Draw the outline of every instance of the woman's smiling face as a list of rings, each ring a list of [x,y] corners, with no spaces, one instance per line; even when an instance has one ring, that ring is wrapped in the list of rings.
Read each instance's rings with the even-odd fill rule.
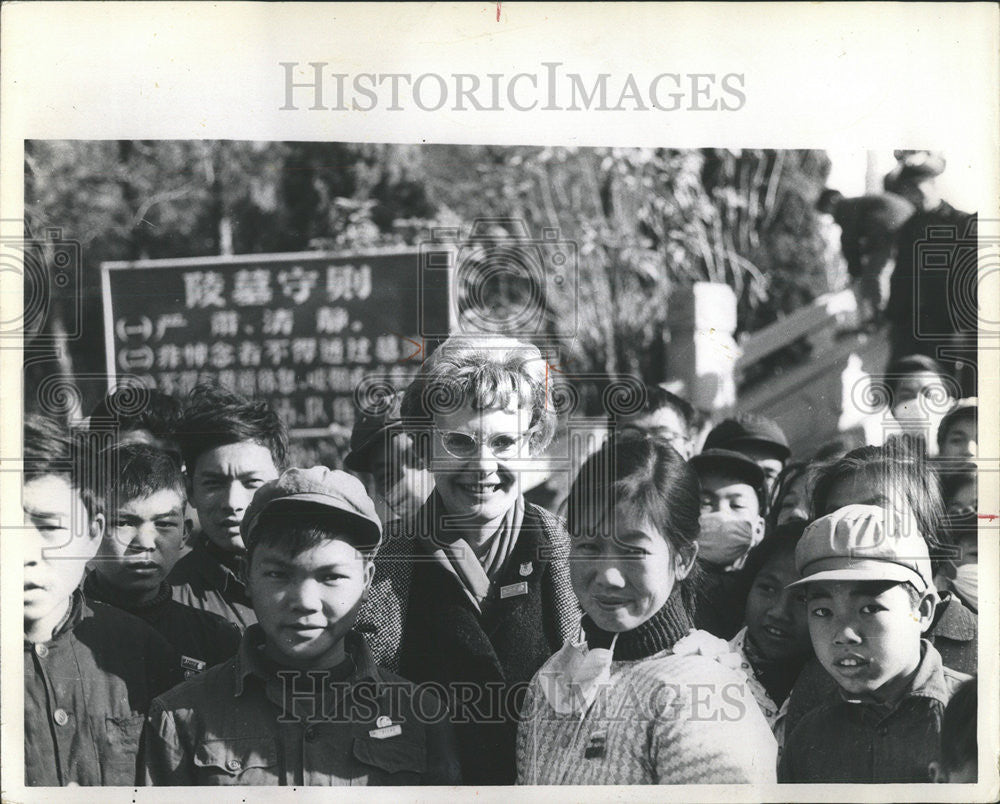
[[[518,400],[516,394],[507,408],[474,409],[469,403],[454,411],[436,414],[430,466],[437,489],[449,514],[463,518],[463,523],[475,527],[487,525],[498,520],[514,505],[520,489],[517,461],[529,458],[528,435],[530,424],[530,409],[517,406]],[[446,447],[450,439],[463,440],[462,436],[472,437],[476,443],[472,455],[457,457]]]
[[[611,632],[622,632],[634,629],[655,615],[669,598],[677,581],[686,577],[693,563],[693,555],[685,562],[664,537],[642,516],[628,508],[617,508],[612,516],[605,516],[601,525],[589,533],[573,534],[570,555],[570,570],[572,585],[582,607],[598,627]]]

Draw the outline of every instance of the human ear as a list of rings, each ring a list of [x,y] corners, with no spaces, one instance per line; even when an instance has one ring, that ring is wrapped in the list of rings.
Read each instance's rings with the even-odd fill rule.
[[[920,600],[917,607],[917,613],[922,632],[926,632],[932,623],[937,604],[937,599],[936,594],[932,591],[928,591]]]
[[[89,527],[89,535],[91,540],[100,544],[103,540],[106,530],[106,519],[103,513],[99,513],[94,515],[91,519]]]
[[[948,778],[947,774],[943,769],[940,763],[936,761],[930,761],[928,768],[928,773],[930,781],[934,783],[948,783]]]
[[[677,551],[674,560],[675,580],[682,580],[689,575],[695,563],[698,551],[698,543],[695,542],[690,545],[690,553],[686,556]]]

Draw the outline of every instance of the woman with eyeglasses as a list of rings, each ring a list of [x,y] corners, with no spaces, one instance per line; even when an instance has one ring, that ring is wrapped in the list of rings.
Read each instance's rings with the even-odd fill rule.
[[[390,526],[376,560],[376,573],[360,621],[378,663],[417,683],[431,682],[447,690],[465,785],[514,784],[517,718],[526,685],[545,660],[577,631],[580,613],[567,571],[568,535],[561,519],[523,499],[519,480],[552,438],[556,419],[546,381],[546,364],[537,348],[515,340],[454,336],[437,348],[403,398],[402,420],[435,479],[435,490],[417,514]]]

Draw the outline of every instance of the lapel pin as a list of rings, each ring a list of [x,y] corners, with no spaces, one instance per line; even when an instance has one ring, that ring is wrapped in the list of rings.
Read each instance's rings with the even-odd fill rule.
[[[533,568],[531,561],[520,564],[519,572],[522,577],[526,577],[532,574]]]

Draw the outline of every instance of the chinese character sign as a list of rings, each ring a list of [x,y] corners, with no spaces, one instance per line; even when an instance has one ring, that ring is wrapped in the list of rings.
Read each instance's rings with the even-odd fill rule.
[[[183,395],[197,382],[214,381],[241,393],[268,399],[294,429],[324,428],[334,423],[350,428],[354,418],[353,395],[355,387],[368,375],[380,375],[402,389],[410,380],[426,355],[421,333],[448,330],[448,290],[446,281],[433,288],[423,287],[417,251],[342,255],[249,255],[242,257],[107,263],[102,266],[109,379],[122,374],[139,375],[147,384],[168,393]]]

